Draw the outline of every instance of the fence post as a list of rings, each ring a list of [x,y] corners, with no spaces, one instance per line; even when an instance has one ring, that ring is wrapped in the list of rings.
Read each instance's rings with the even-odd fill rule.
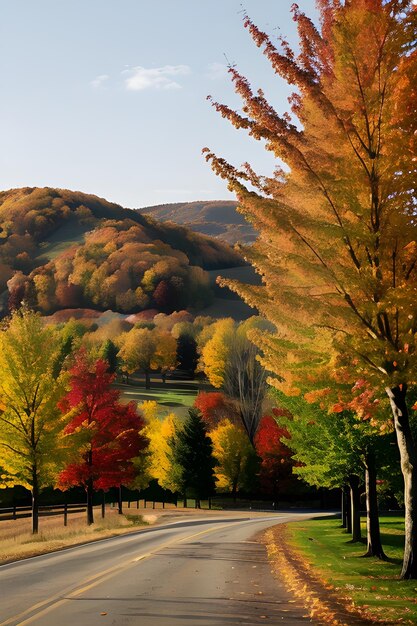
[[[105,510],[106,502],[105,497],[105,493],[103,490],[103,498],[102,500],[101,515],[103,519],[105,516]]]
[[[147,502],[145,498],[144,500],[144,507],[146,510],[147,506]]]
[[[153,501],[153,505],[152,508],[155,509],[155,501]]]
[[[68,506],[66,502],[65,501],[64,508],[64,524],[65,528],[67,526],[68,518]]]
[[[16,511],[16,505],[14,502],[13,507],[13,519],[15,520],[17,518]]]

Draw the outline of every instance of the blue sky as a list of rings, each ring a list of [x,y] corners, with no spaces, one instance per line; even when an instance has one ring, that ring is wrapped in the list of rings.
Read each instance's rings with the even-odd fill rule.
[[[277,110],[284,110],[289,90],[273,74],[267,62],[242,26],[241,0],[35,0],[2,0],[0,14],[0,56],[2,91],[0,102],[1,145],[0,158],[0,189],[25,186],[47,186],[74,189],[96,194],[131,208],[170,202],[231,198],[224,182],[216,178],[201,155],[201,149],[207,146],[237,165],[247,160],[264,173],[273,171],[273,159],[260,145],[234,129],[214,111],[206,99],[207,94],[238,109],[240,105],[225,71],[226,58],[248,77],[254,87],[262,87]],[[295,43],[296,34],[289,10],[294,0],[244,0],[243,6],[258,25],[273,35],[280,33]],[[299,7],[314,16],[314,0],[298,0]]]

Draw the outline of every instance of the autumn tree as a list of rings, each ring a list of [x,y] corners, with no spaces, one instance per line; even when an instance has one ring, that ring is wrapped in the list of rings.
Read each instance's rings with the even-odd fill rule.
[[[24,308],[15,311],[0,333],[0,400],[2,405],[0,415],[0,447],[2,454],[1,464],[4,470],[7,486],[20,485],[30,490],[32,495],[32,533],[38,533],[39,494],[42,488],[53,485],[58,471],[63,467],[70,454],[71,448],[69,438],[64,436],[64,430],[69,419],[67,413],[59,410],[58,403],[65,392],[67,379],[65,374],[55,369],[60,349],[60,340],[58,334],[52,328],[44,326],[40,316]]]
[[[251,318],[237,325],[232,319],[223,319],[216,323],[213,335],[204,346],[201,357],[202,365],[209,380],[214,387],[221,387],[227,395],[235,400],[239,411],[242,423],[252,443],[262,414],[263,403],[266,391],[266,372],[259,360],[259,350],[250,337],[251,331],[270,329],[270,325],[258,318]]]
[[[148,457],[148,471],[150,478],[157,480],[160,486],[175,492],[177,487],[173,479],[175,472],[172,468],[171,450],[169,442],[175,434],[176,430],[180,425],[178,419],[172,412],[161,419],[158,416],[158,404],[154,401],[146,401],[139,405],[145,419],[145,426],[143,433],[149,442],[147,451]]]
[[[296,478],[291,474],[295,463],[292,459],[292,453],[284,439],[290,439],[288,431],[277,423],[277,417],[282,414],[282,410],[274,408],[273,415],[265,415],[261,418],[258,430],[255,436],[255,448],[258,455],[261,460],[259,470],[259,480],[261,490],[272,497],[275,503],[278,503],[280,496],[294,492],[296,485]]]
[[[194,406],[199,410],[207,426],[210,431],[218,426],[223,420],[229,420],[236,425],[240,425],[241,421],[239,412],[235,402],[229,398],[222,392],[206,392],[200,391],[197,396],[194,402]]]
[[[176,359],[176,343],[171,334],[165,331],[160,331],[155,328],[151,330],[147,328],[134,328],[122,338],[122,346],[119,352],[119,356],[122,361],[122,369],[131,374],[138,370],[144,374],[145,378],[145,385],[146,389],[150,389],[150,376],[152,371],[162,370],[163,371],[175,367]]]
[[[409,392],[416,388],[416,316],[417,246],[415,214],[417,116],[415,102],[415,82],[417,73],[416,30],[416,5],[410,0],[359,0],[352,2],[319,0],[320,22],[319,28],[293,4],[293,15],[298,27],[300,51],[297,56],[284,39],[277,45],[246,16],[244,22],[257,46],[261,48],[278,76],[297,89],[291,100],[291,113],[279,114],[260,91],[256,92],[234,66],[229,69],[236,90],[243,100],[242,114],[215,102],[217,110],[239,128],[246,129],[280,160],[272,177],[259,176],[248,164],[239,170],[208,151],[207,156],[217,173],[226,178],[237,196],[241,210],[261,234],[257,242],[244,255],[263,277],[263,286],[240,286],[232,281],[226,282],[277,326],[278,333],[257,335],[268,368],[284,380],[284,387],[296,389],[301,375],[328,366],[330,379],[337,354],[350,355],[348,372],[352,384],[361,377],[390,397],[405,484],[406,534],[402,578],[417,578],[417,445],[410,420]]]
[[[217,481],[216,487],[221,490],[225,490],[231,493],[235,501],[239,490],[244,489],[251,489],[254,485],[256,479],[258,458],[254,449],[250,442],[247,434],[241,425],[238,426],[226,418],[216,426],[209,434],[213,444],[213,453],[216,460],[216,464],[214,469]]]
[[[140,432],[144,426],[143,418],[136,410],[134,403],[123,404],[119,401],[120,393],[111,386],[114,376],[108,372],[108,362],[99,359],[91,364],[83,350],[76,355],[75,363],[70,371],[70,389],[60,403],[63,412],[72,411],[72,418],[66,428],[68,434],[76,432],[84,439],[79,460],[69,463],[60,475],[58,483],[61,488],[67,488],[77,484],[83,486],[87,496],[87,524],[94,524],[93,505],[94,490],[107,490],[111,487],[118,487],[129,484],[135,479],[135,468],[134,459],[138,457],[146,447],[147,440]]]
[[[185,506],[188,497],[195,497],[198,509],[200,505],[200,499],[213,496],[215,488],[215,481],[214,470],[215,462],[212,443],[203,420],[197,409],[189,409],[189,416],[180,427],[176,427],[174,436],[170,440],[171,451],[170,456],[172,467],[172,480],[178,491],[184,495]]]

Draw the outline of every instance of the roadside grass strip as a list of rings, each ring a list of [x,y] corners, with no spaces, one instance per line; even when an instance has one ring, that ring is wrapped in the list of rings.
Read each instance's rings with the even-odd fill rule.
[[[273,528],[266,532],[265,539],[275,572],[284,578],[288,588],[298,597],[302,599],[311,617],[336,626],[371,623],[386,624],[417,624],[417,581],[403,581],[399,579],[401,567],[404,535],[404,519],[400,517],[382,517],[381,522],[382,543],[389,560],[384,562],[374,558],[364,558],[365,543],[353,543],[340,526],[340,519],[310,520]],[[363,535],[367,533],[363,523]]]
[[[62,520],[56,517],[42,518],[42,526],[38,535],[32,535],[29,528],[31,519],[1,522],[0,531],[0,565],[31,557],[40,555],[78,545],[131,532],[148,525],[141,515],[120,515],[115,511],[108,511],[105,519],[100,518],[99,508],[95,512],[98,521],[93,526],[87,526],[85,520],[85,513],[79,514],[74,514],[75,519],[70,519],[67,527],[62,527]]]

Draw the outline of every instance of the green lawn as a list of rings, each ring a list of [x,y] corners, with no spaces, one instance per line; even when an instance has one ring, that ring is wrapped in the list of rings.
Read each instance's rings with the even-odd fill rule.
[[[404,530],[404,518],[391,516],[381,518],[382,541],[389,561],[383,562],[373,558],[363,558],[365,544],[351,544],[349,537],[340,527],[340,520],[311,520],[289,525],[290,541],[313,566],[318,575],[333,586],[345,597],[351,597],[354,603],[365,607],[376,617],[398,623],[417,624],[417,581],[400,581],[399,576],[401,567]]]
[[[186,384],[177,384],[170,382],[163,386],[161,384],[150,390],[146,390],[144,386],[134,385],[117,385],[117,387],[122,393],[122,399],[125,401],[134,401],[138,403],[148,400],[157,402],[160,408],[159,414],[161,418],[172,412],[182,418],[188,415],[188,409],[193,406],[196,395],[197,396],[199,388],[198,383],[191,382]]]

